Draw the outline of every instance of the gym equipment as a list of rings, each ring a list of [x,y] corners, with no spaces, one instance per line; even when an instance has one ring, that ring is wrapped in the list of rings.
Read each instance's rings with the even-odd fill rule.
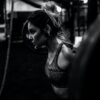
[[[8,38],[8,44],[7,51],[5,64],[3,77],[0,88],[0,96],[1,96],[4,88],[7,75],[8,68],[9,60],[10,53],[11,45],[12,34],[13,22],[13,12],[14,4],[13,0],[10,2],[12,3],[11,12],[11,18],[10,25],[10,29],[9,33],[10,31],[10,36]]]
[[[69,88],[71,100],[89,100],[93,99],[96,100],[96,98],[100,98],[98,94],[99,88],[99,84],[98,86],[99,80],[99,75],[100,75],[98,71],[99,71],[100,61],[99,59],[100,55],[100,18],[99,16],[93,24],[85,34],[83,37],[83,40],[79,48],[78,49],[77,53],[73,62],[71,71],[69,81]]]

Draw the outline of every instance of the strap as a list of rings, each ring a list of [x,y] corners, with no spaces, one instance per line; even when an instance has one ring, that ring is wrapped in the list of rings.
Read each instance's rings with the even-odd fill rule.
[[[67,42],[62,42],[59,46],[57,50],[54,58],[53,63],[55,63],[55,67],[57,67],[57,69],[60,69],[58,70],[63,71],[63,69],[59,68],[58,64],[57,63],[59,54],[62,48],[63,43],[64,44],[68,47],[72,49],[73,49],[73,45],[71,43]]]
[[[67,42],[62,42],[58,47],[58,48],[55,55],[56,59],[55,57],[56,61],[57,61],[58,56],[62,48],[63,43],[64,44],[69,48],[73,49],[73,45],[71,43]]]
[[[64,44],[71,49],[73,49],[73,44],[69,42],[63,42],[63,44]]]

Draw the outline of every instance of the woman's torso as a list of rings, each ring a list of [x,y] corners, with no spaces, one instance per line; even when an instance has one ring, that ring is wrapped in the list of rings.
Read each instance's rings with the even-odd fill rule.
[[[65,86],[66,84],[67,86],[68,72],[69,74],[70,64],[70,60],[71,58],[70,57],[72,46],[70,43],[66,43],[62,42],[63,43],[60,43],[55,51],[56,52],[52,55],[54,56],[52,62],[50,62],[50,58],[47,58],[46,67],[45,65],[45,70],[46,74],[50,81],[52,83],[61,87]]]

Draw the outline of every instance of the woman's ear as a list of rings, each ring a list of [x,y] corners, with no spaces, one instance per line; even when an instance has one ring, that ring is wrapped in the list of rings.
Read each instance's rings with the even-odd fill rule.
[[[50,25],[47,24],[44,30],[50,37],[51,28]]]

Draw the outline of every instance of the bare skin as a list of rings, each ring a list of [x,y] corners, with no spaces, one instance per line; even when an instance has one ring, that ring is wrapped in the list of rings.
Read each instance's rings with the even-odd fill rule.
[[[70,62],[70,57],[72,57],[72,50],[64,45],[63,45],[60,53],[59,54],[57,63],[60,68],[64,70],[65,68],[66,70],[66,66],[67,68]],[[61,43],[63,42],[58,38],[57,37],[55,38],[51,41],[49,41],[48,46],[48,59],[47,60],[48,64],[51,64],[55,56],[55,52],[57,48],[57,46]],[[62,98],[66,98],[67,100],[68,96],[68,87],[62,88],[60,88],[52,84],[53,85],[51,85],[55,93]],[[54,45],[51,45],[52,44]]]
[[[49,66],[52,62],[55,56],[56,51],[59,44],[62,43],[62,40],[57,37],[53,37],[49,39],[44,35],[45,34],[40,35],[40,31],[39,28],[38,28],[32,24],[30,22],[28,25],[29,35],[26,37],[30,39],[30,38],[32,39],[32,43],[36,46],[41,44],[42,41],[42,43],[47,42],[48,54],[47,63]],[[72,57],[72,50],[64,45],[63,45],[61,50],[59,54],[57,63],[60,68],[64,70],[64,68],[65,70],[67,66],[68,68],[70,61],[70,57]],[[60,87],[55,86],[52,84],[51,83],[52,89],[53,87],[54,92],[62,98],[68,98],[68,87],[62,88],[58,88]],[[34,30],[33,32],[29,30]]]

